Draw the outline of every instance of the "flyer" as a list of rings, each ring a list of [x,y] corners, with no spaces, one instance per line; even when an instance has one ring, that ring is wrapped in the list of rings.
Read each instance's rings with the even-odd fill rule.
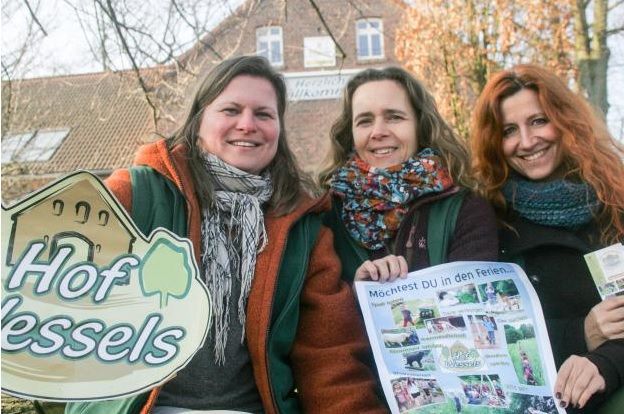
[[[356,282],[355,287],[386,399],[393,413],[457,413],[470,406],[470,412],[564,413],[551,394],[557,375],[545,323],[537,295],[522,269],[515,264],[494,262],[453,262],[410,273],[407,278],[388,283],[370,282]]]
[[[617,243],[596,251],[583,255],[600,294],[603,299],[609,296],[624,294],[624,244]]]

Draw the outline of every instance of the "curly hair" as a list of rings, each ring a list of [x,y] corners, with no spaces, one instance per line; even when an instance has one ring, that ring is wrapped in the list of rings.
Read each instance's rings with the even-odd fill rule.
[[[330,132],[331,143],[326,167],[318,174],[318,183],[325,189],[329,188],[332,176],[348,159],[354,148],[352,117],[353,95],[359,87],[369,82],[387,80],[395,81],[405,90],[416,115],[416,137],[420,148],[429,147],[435,150],[441,157],[445,165],[449,170],[455,183],[468,186],[472,183],[469,176],[470,164],[469,154],[465,144],[458,137],[443,119],[438,110],[434,99],[422,83],[404,69],[392,66],[381,69],[367,69],[360,72],[350,79],[343,92],[343,101],[342,112],[332,125]]]
[[[277,105],[280,130],[276,155],[267,167],[273,182],[273,193],[268,205],[276,215],[285,214],[293,210],[296,206],[302,193],[306,190],[311,193],[315,191],[314,184],[311,178],[301,170],[287,142],[284,120],[287,100],[287,91],[285,82],[281,74],[275,71],[267,60],[260,56],[249,55],[236,57],[225,60],[216,65],[202,80],[195,94],[183,125],[168,140],[169,147],[181,144],[188,148],[190,157],[189,162],[199,199],[202,206],[210,206],[213,201],[213,190],[202,162],[202,149],[198,142],[199,138],[198,133],[201,123],[204,109],[217,98],[236,76],[247,75],[268,80],[274,88],[277,98]]]
[[[566,170],[566,178],[584,182],[591,186],[604,206],[597,219],[601,227],[601,241],[606,244],[618,241],[624,236],[624,174],[624,146],[610,135],[603,117],[594,111],[584,98],[570,90],[563,80],[546,68],[530,64],[522,64],[496,74],[488,81],[475,106],[471,136],[471,144],[474,175],[477,181],[479,192],[492,203],[501,217],[507,209],[507,204],[500,191],[510,175],[510,168],[504,160],[502,148],[503,130],[502,101],[524,89],[535,91],[545,115],[561,136],[561,143],[564,153],[564,166]]]

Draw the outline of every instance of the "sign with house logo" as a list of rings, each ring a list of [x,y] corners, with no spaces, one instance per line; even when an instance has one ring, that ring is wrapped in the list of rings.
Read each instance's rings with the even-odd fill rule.
[[[160,228],[147,237],[139,231],[126,212],[98,178],[86,172],[77,172],[60,180],[7,208],[2,207],[2,391],[21,398],[61,401],[110,399],[144,392],[162,383],[186,365],[205,340],[211,315],[209,295],[205,285],[200,281],[190,242]]]

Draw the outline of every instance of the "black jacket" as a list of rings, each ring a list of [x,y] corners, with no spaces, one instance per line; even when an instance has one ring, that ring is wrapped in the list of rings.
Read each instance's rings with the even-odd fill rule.
[[[557,369],[570,356],[574,354],[587,357],[596,365],[606,382],[607,388],[605,394],[597,394],[582,412],[593,412],[598,404],[624,385],[624,340],[609,340],[592,352],[587,351],[584,334],[584,319],[590,311],[601,299],[584,259],[584,254],[606,247],[601,244],[597,226],[593,222],[574,232],[565,229],[543,226],[528,221],[519,217],[511,217],[507,221],[513,229],[505,228],[500,232],[501,260],[515,262],[521,265],[534,287],[540,300],[545,319]]]

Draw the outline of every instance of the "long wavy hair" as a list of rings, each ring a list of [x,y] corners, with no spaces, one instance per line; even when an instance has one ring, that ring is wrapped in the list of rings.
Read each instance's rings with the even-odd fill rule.
[[[510,166],[505,162],[502,149],[503,131],[502,101],[524,89],[535,91],[545,115],[561,136],[561,145],[565,154],[563,161],[567,179],[584,182],[591,186],[604,206],[597,218],[601,228],[601,242],[608,244],[621,240],[624,235],[624,147],[610,135],[603,117],[597,114],[583,97],[572,92],[560,77],[547,69],[533,64],[523,64],[495,74],[487,83],[476,104],[474,112],[471,139],[474,172],[481,194],[494,205],[501,218],[508,207],[501,190],[511,174]]]
[[[288,145],[284,123],[284,117],[286,109],[287,95],[286,85],[282,75],[275,71],[264,57],[256,56],[240,56],[225,60],[217,65],[205,76],[196,92],[189,109],[184,123],[168,140],[169,147],[181,144],[188,148],[190,167],[200,203],[204,207],[212,205],[214,198],[213,189],[202,161],[202,151],[198,134],[203,115],[204,109],[217,98],[236,76],[247,75],[264,79],[271,83],[276,93],[280,130],[276,155],[270,164],[266,167],[271,176],[273,183],[273,193],[269,203],[269,207],[274,215],[282,215],[294,210],[300,197],[306,189],[311,193],[314,189],[314,185],[310,177],[303,173]]]
[[[419,146],[418,151],[425,147],[429,147],[435,150],[441,157],[456,184],[468,186],[472,184],[469,174],[469,165],[470,161],[468,151],[465,145],[452,130],[439,113],[434,99],[422,83],[406,70],[398,67],[387,67],[382,69],[367,69],[360,72],[350,79],[343,92],[343,104],[341,113],[332,126],[330,132],[331,143],[326,166],[318,175],[318,182],[325,189],[329,188],[333,174],[345,164],[354,149],[353,128],[353,95],[359,87],[369,82],[387,80],[395,81],[402,86],[407,93],[411,105],[416,115],[416,136]]]

